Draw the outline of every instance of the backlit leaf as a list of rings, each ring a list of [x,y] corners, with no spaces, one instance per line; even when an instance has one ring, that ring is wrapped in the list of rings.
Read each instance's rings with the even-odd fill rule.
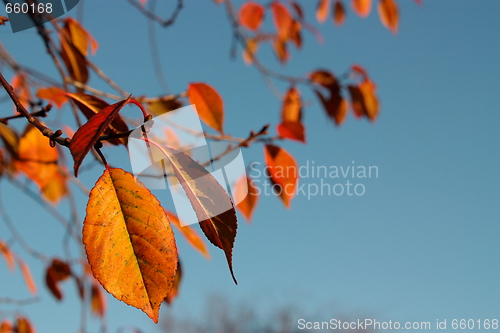
[[[305,130],[303,125],[301,122],[302,104],[299,91],[296,87],[291,87],[286,94],[283,100],[283,103],[281,115],[281,123],[277,127],[277,131],[280,137],[287,138],[294,140],[300,141],[305,143]]]
[[[241,6],[239,14],[239,18],[241,25],[252,31],[259,29],[262,23],[264,15],[265,10],[264,6],[259,3],[252,1],[247,1]]]
[[[15,268],[15,264],[14,257],[8,246],[1,240],[0,241],[0,252],[4,257],[4,258],[6,261],[7,265],[12,272]]]
[[[204,83],[191,83],[188,87],[187,94],[191,104],[195,105],[199,116],[206,124],[221,133],[223,133],[224,112],[223,100],[217,91],[209,85]]]
[[[172,288],[177,264],[177,250],[174,236],[165,212],[154,195],[135,179],[133,175],[121,169],[107,167],[91,192],[87,207],[83,230],[83,241],[89,262],[94,276],[108,292],[118,299],[145,312],[157,324],[160,305]]]
[[[252,179],[248,176],[242,176],[237,182],[235,186],[236,190],[234,194],[235,201],[240,203],[236,206],[238,209],[249,223],[251,222],[252,216],[257,205],[259,197],[259,189],[254,183]]]
[[[178,264],[177,268],[172,289],[165,299],[165,300],[168,304],[172,304],[173,300],[178,296],[180,285],[180,283],[182,279],[182,266],[180,261],[178,261],[177,266]]]
[[[279,1],[273,1],[270,6],[273,17],[273,21],[277,31],[279,39],[285,41],[288,39],[291,27],[294,21],[288,9],[284,4]]]
[[[171,223],[174,226],[178,229],[185,238],[188,243],[195,249],[208,259],[210,259],[210,255],[207,247],[204,241],[198,233],[193,228],[188,225],[182,226],[176,214],[166,210],[166,212]]]
[[[42,190],[43,196],[51,202],[55,204],[62,198],[68,194],[67,180],[64,174],[59,170],[59,172],[54,173],[53,177],[49,182]]]
[[[277,128],[278,135],[283,138],[285,138],[298,141],[305,143],[306,142],[305,135],[305,129],[302,123],[300,121],[298,122],[283,122],[278,125]]]
[[[336,125],[341,125],[346,119],[348,107],[346,100],[341,95],[340,87],[335,77],[330,72],[322,70],[320,70],[310,74],[310,80],[315,83],[323,87],[328,91],[328,95],[324,94],[321,90],[317,89],[314,90],[321,102],[328,116],[334,121]]]
[[[59,286],[59,282],[67,279],[71,274],[71,270],[68,264],[58,259],[53,259],[51,264],[46,270],[45,281],[48,288],[52,293],[57,300],[61,300],[63,296]]]
[[[18,316],[16,322],[16,328],[15,332],[18,333],[35,333],[35,330],[31,323],[27,318],[20,316]]]
[[[293,22],[290,29],[290,39],[299,50],[302,46],[302,42],[301,31],[302,27],[301,23],[297,21],[293,21]]]
[[[31,95],[29,87],[28,79],[28,75],[20,70],[13,76],[11,81],[11,85],[16,95],[23,106],[28,110],[30,109],[30,105]]]
[[[160,100],[146,104],[147,110],[148,108],[149,113],[155,116],[158,116],[177,109],[181,107],[182,107],[182,102],[176,99],[161,100],[160,98]]]
[[[393,0],[380,0],[378,6],[378,10],[381,22],[386,27],[394,34],[396,34],[398,30],[399,16],[397,3]]]
[[[288,61],[289,57],[289,53],[288,51],[286,42],[280,39],[276,39],[273,45],[275,53],[280,63],[284,63]]]
[[[45,100],[53,101],[58,108],[61,108],[67,101],[67,97],[63,94],[66,92],[62,89],[57,87],[46,87],[44,88],[40,88],[37,92],[37,96],[42,99],[47,99]]]
[[[88,81],[89,76],[86,59],[84,55],[70,42],[65,39],[65,35],[69,36],[69,32],[67,27],[62,29],[60,37],[61,49],[61,56],[66,67],[72,79],[79,82],[84,83]]]
[[[70,17],[64,19],[65,25],[67,27],[67,31],[69,31],[69,35],[74,46],[79,50],[82,55],[86,56],[88,52],[87,51],[90,44],[93,55],[98,49],[98,44],[92,36],[87,30],[82,27],[78,21]]]
[[[296,160],[284,149],[274,145],[266,144],[264,150],[265,163],[270,177],[275,187],[274,193],[278,193],[286,208],[290,208],[291,201],[295,195],[298,179],[298,170]]]
[[[340,0],[336,0],[334,5],[333,18],[335,24],[339,26],[340,26],[344,23],[346,16],[345,8],[344,8],[343,4]]]
[[[378,100],[375,93],[376,86],[373,82],[369,80],[365,80],[357,86],[352,85],[348,86],[349,92],[351,96],[351,100],[352,106],[355,116],[359,117],[366,116],[369,120],[374,121],[379,113],[379,107]]]
[[[352,6],[355,13],[362,17],[364,17],[368,16],[371,10],[372,0],[352,0]]]
[[[14,333],[14,329],[12,326],[11,322],[8,320],[3,320],[0,324],[0,333]]]
[[[255,39],[249,39],[247,40],[246,41],[246,49],[243,50],[243,59],[245,63],[245,64],[249,65],[253,63],[254,59],[254,57],[258,49],[259,44],[258,43]]]
[[[23,276],[27,286],[31,294],[36,294],[37,292],[37,288],[30,271],[29,266],[23,261],[19,257],[17,261],[20,267]]]
[[[18,154],[19,140],[18,134],[10,127],[0,122],[0,136],[2,140],[4,143],[5,147],[14,158]]]
[[[91,293],[91,309],[94,314],[102,318],[104,316],[106,309],[106,300],[105,295],[102,290],[98,283],[95,280],[92,284]]]
[[[90,118],[87,123],[80,127],[70,141],[69,148],[74,160],[74,173],[76,177],[78,174],[78,170],[84,158],[97,141],[102,133],[107,129],[109,125],[118,114],[118,113],[126,104],[134,102],[129,99],[127,99],[111,105],[105,108],[95,115]]]
[[[318,22],[323,23],[325,22],[329,15],[330,1],[331,0],[319,0],[318,3],[316,13],[316,18]]]

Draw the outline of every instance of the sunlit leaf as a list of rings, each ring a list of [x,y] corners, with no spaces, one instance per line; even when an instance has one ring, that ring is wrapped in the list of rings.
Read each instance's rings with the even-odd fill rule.
[[[15,332],[18,333],[35,333],[35,330],[31,323],[27,318],[20,316],[18,316],[16,322],[16,328]]]
[[[275,187],[274,193],[278,193],[286,208],[290,208],[291,201],[295,195],[298,181],[298,170],[296,160],[284,149],[274,145],[266,144],[264,150],[265,163],[270,177]]]
[[[372,0],[352,0],[352,6],[355,13],[362,17],[364,17],[368,16],[371,10]]]
[[[381,22],[386,27],[394,34],[396,34],[398,30],[399,16],[397,3],[393,0],[380,0],[378,6],[378,10]]]
[[[54,173],[53,177],[48,183],[42,190],[43,196],[51,202],[55,204],[62,198],[68,194],[67,179],[59,168],[59,172]]]
[[[16,157],[18,155],[19,139],[18,134],[10,127],[0,122],[0,137],[4,143],[5,147],[9,152],[12,156]]]
[[[18,257],[17,261],[20,267],[23,276],[27,286],[31,294],[36,294],[37,292],[37,288],[33,278],[30,271],[29,267],[24,261],[19,258]]]
[[[1,240],[0,241],[0,253],[3,255],[10,270],[13,271],[15,268],[15,262],[14,257],[8,246]]]
[[[288,39],[291,27],[294,21],[288,9],[282,2],[278,1],[273,1],[270,6],[273,17],[273,21],[277,31],[279,39],[285,41]]]
[[[297,16],[300,20],[303,20],[304,18],[304,16],[302,8],[296,1],[291,1],[291,5],[295,12]]]
[[[210,255],[207,247],[204,241],[198,233],[193,228],[188,225],[182,226],[176,214],[166,210],[169,219],[172,225],[176,227],[185,238],[188,243],[195,249],[208,259],[210,259]]]
[[[241,25],[252,31],[259,29],[262,23],[264,15],[265,8],[262,4],[252,1],[247,1],[241,6],[239,14],[239,18]]]
[[[95,281],[92,283],[91,294],[91,309],[94,314],[102,318],[104,316],[106,309],[106,304],[107,306],[105,295],[102,290],[99,284]]]
[[[335,77],[330,72],[321,70],[310,73],[310,80],[315,83],[326,89],[329,94],[326,94],[319,89],[314,90],[322,104],[328,116],[334,121],[336,125],[341,125],[345,120],[347,115],[348,107],[346,100],[341,95],[340,87]]]
[[[329,15],[330,4],[330,0],[319,0],[318,3],[316,13],[316,18],[318,22],[323,23],[325,22]]]
[[[302,27],[301,23],[297,21],[293,21],[293,22],[290,29],[290,39],[299,50],[302,46],[302,42],[301,31]]]
[[[91,34],[87,30],[82,27],[78,21],[70,17],[63,19],[65,23],[65,28],[69,31],[69,35],[74,46],[79,50],[82,55],[86,56],[88,52],[87,52],[89,44],[94,55],[98,48],[98,44]]]
[[[69,36],[69,32],[66,26],[61,32],[60,38],[61,48],[61,56],[66,67],[72,79],[79,82],[84,83],[88,81],[89,76],[86,58],[73,44],[65,39],[64,34]]]
[[[147,110],[148,108],[149,113],[155,116],[158,116],[177,109],[181,107],[182,107],[182,102],[176,99],[171,99],[165,100],[159,99],[159,100],[152,102],[146,104]]]
[[[107,167],[91,191],[83,229],[83,241],[89,262],[94,276],[108,292],[118,299],[145,312],[157,324],[160,305],[172,288],[177,264],[177,250],[174,236],[165,212],[154,195],[135,179],[133,175],[121,169]]]
[[[182,279],[182,266],[180,260],[179,260],[177,264],[177,268],[173,284],[173,288],[172,289],[165,299],[165,300],[168,304],[172,304],[173,300],[178,296],[180,285],[180,283]]]
[[[283,100],[283,104],[281,114],[281,123],[277,127],[277,131],[279,136],[285,138],[300,141],[305,143],[305,129],[301,121],[302,104],[299,91],[296,87],[291,87],[287,92]]]
[[[302,123],[300,122],[282,122],[277,126],[277,130],[278,134],[281,138],[285,138],[298,141],[305,143],[306,142],[305,135],[305,129]]]
[[[57,87],[46,87],[44,88],[40,88],[37,92],[37,96],[42,99],[47,99],[45,100],[53,101],[58,108],[61,108],[67,101],[67,97],[63,94],[66,92],[62,89]]]
[[[71,274],[71,270],[69,265],[65,262],[58,259],[53,259],[50,266],[46,270],[45,281],[48,288],[52,293],[57,300],[62,300],[63,296],[59,286],[59,282],[67,279]]]
[[[107,129],[109,125],[118,114],[119,111],[127,104],[132,102],[129,98],[111,105],[102,110],[98,113],[90,118],[87,123],[80,127],[70,141],[69,148],[74,160],[74,173],[76,177],[78,174],[78,170],[84,158],[97,141],[102,133]]]
[[[14,329],[12,326],[11,322],[8,320],[3,320],[0,324],[0,333],[14,333]]]
[[[209,85],[204,83],[191,83],[188,87],[187,94],[191,104],[195,105],[199,116],[206,124],[221,133],[223,133],[224,112],[223,100],[217,91]]]
[[[234,193],[235,202],[239,202],[237,207],[249,224],[251,222],[252,216],[254,212],[258,202],[259,196],[259,188],[255,184],[252,179],[248,176],[242,176],[237,182],[235,186],[236,190]]]
[[[25,72],[19,71],[12,77],[11,81],[11,85],[16,95],[21,103],[25,108],[29,110],[30,106],[31,95],[28,80],[28,76]]]
[[[275,53],[280,63],[286,63],[289,58],[289,53],[288,51],[286,42],[280,39],[276,39],[273,45]]]
[[[346,14],[345,9],[343,4],[340,0],[336,0],[334,5],[333,18],[335,24],[339,26],[340,26],[345,22]]]
[[[369,120],[374,121],[379,113],[379,106],[377,97],[375,93],[376,86],[373,82],[369,80],[365,80],[357,86],[350,85],[348,87],[351,98],[352,107],[354,112],[355,116],[359,117],[366,116]]]

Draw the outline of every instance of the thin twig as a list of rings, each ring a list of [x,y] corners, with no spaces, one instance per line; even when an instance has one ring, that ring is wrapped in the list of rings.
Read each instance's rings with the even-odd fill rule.
[[[157,22],[163,27],[167,27],[174,24],[179,14],[183,7],[183,0],[177,0],[177,5],[174,11],[171,16],[168,20],[164,20],[164,19],[158,16],[153,12],[145,9],[141,4],[133,0],[128,0],[128,2],[138,9],[141,13],[150,19],[151,19]]]

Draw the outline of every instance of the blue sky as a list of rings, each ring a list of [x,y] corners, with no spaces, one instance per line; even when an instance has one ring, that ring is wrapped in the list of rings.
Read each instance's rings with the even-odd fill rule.
[[[295,157],[299,165],[348,166],[378,166],[378,178],[348,180],[365,185],[366,193],[361,196],[297,196],[288,211],[275,196],[261,197],[251,226],[241,219],[234,251],[234,270],[240,285],[233,284],[222,251],[211,247],[212,261],[207,261],[180,239],[178,243],[185,272],[179,298],[172,307],[162,309],[160,318],[168,313],[182,317],[201,318],[208,295],[219,294],[236,304],[247,303],[261,311],[291,304],[298,308],[297,319],[326,321],[341,315],[353,318],[401,321],[428,321],[460,319],[500,319],[500,212],[499,98],[500,78],[500,3],[496,1],[424,1],[423,7],[407,0],[400,1],[401,21],[396,37],[381,25],[375,10],[367,19],[361,19],[349,11],[346,24],[339,29],[329,21],[319,27],[326,40],[321,46],[306,32],[304,50],[292,53],[292,61],[284,67],[277,64],[271,52],[264,47],[259,54],[270,67],[294,75],[303,75],[315,69],[326,68],[340,74],[354,63],[365,67],[376,84],[382,112],[374,124],[350,116],[342,127],[335,127],[326,116],[312,93],[304,87],[303,98],[310,106],[303,111],[308,145],[286,141],[281,145]],[[156,30],[161,62],[170,93],[183,92],[189,82],[208,82],[220,92],[225,102],[225,128],[234,136],[243,136],[269,122],[273,131],[279,121],[280,101],[274,97],[256,70],[245,65],[239,56],[230,61],[231,36],[223,7],[207,0],[189,1],[172,28]],[[153,96],[164,93],[156,81],[147,35],[147,21],[125,1],[85,1],[84,24],[101,45],[93,61],[128,92]],[[62,228],[39,208],[25,209],[18,190],[3,182],[0,186],[3,201],[11,216],[33,246],[55,255],[61,255]],[[71,306],[77,304],[76,290],[70,281],[63,286],[66,299],[61,303],[54,302],[43,286],[43,266],[24,255],[35,273],[43,302],[21,308],[34,322],[39,332],[75,332],[81,314]],[[41,42],[33,30],[12,34],[4,26],[1,41],[19,62],[55,75],[54,69],[44,51],[34,60],[33,50],[42,50]],[[143,313],[108,297],[110,333],[120,325],[134,325],[154,333],[155,327]],[[1,262],[1,296],[28,297],[18,272],[12,275]],[[126,151],[122,148],[107,152],[111,163],[129,168]],[[245,162],[263,162],[262,146],[256,145],[243,151]],[[89,188],[101,172],[98,166],[81,177]],[[307,20],[315,22],[313,4],[305,7]],[[155,192],[168,207],[171,200],[166,193]],[[300,180],[300,184],[319,184],[320,178]],[[85,198],[80,195],[79,210],[83,221]],[[98,332],[98,321],[92,320],[88,331]],[[163,4],[158,7],[161,13],[169,13],[172,7]],[[91,83],[105,90],[105,86],[93,76]],[[326,179],[330,184],[345,183],[346,179]],[[0,311],[9,311],[13,307],[0,304]],[[277,87],[284,92],[288,85],[278,82]],[[0,236],[7,231],[0,223]],[[13,251],[24,254],[18,246]]]

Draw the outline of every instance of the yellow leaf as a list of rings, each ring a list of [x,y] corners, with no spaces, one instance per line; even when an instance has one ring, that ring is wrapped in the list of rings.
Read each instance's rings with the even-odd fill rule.
[[[118,299],[145,312],[157,324],[160,304],[172,289],[178,259],[174,236],[165,212],[154,195],[135,179],[133,175],[121,169],[107,167],[91,191],[83,231],[83,241],[89,262],[94,276],[108,292]]]
[[[209,85],[204,83],[191,83],[188,87],[187,94],[191,104],[195,105],[199,116],[206,124],[221,133],[223,133],[224,109],[223,104],[223,100],[215,89]]]

